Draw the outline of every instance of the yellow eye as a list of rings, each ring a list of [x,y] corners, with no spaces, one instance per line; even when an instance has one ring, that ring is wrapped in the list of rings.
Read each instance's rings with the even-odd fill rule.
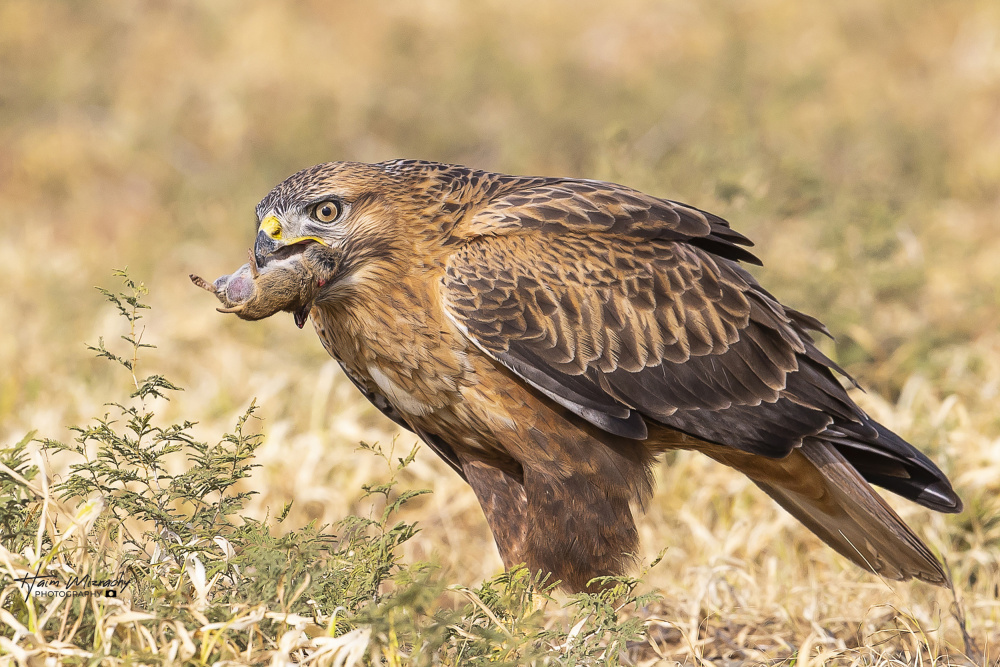
[[[316,205],[313,215],[318,221],[326,223],[332,222],[338,218],[341,212],[341,207],[339,203],[335,201],[325,201]]]

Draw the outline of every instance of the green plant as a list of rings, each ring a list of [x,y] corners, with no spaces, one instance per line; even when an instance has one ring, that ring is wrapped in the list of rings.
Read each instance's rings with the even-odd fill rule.
[[[255,402],[238,418],[234,430],[210,445],[192,436],[193,421],[161,425],[153,408],[180,388],[162,376],[139,374],[141,351],[152,349],[140,324],[147,288],[118,270],[124,291],[100,290],[127,322],[124,352],[112,351],[102,339],[90,350],[129,373],[128,399],[107,402],[108,411],[87,426],[72,427],[75,437],[70,444],[28,436],[0,454],[0,497],[3,561],[12,581],[3,590],[0,645],[23,658],[56,657],[65,662],[110,664],[183,660],[204,664],[225,660],[304,660],[426,665],[618,664],[630,641],[642,636],[642,622],[622,612],[651,598],[633,595],[638,579],[609,580],[601,594],[575,596],[558,623],[546,618],[541,607],[553,604],[552,585],[519,567],[487,581],[475,590],[446,584],[432,565],[400,563],[397,548],[417,533],[415,524],[396,519],[401,507],[427,490],[399,490],[399,474],[416,458],[416,447],[402,458],[374,443],[360,446],[386,463],[387,480],[362,487],[359,500],[369,508],[367,516],[349,516],[330,526],[286,527],[290,503],[274,519],[246,516],[246,501],[255,493],[244,485],[264,436],[253,430]],[[68,459],[68,475],[56,484],[49,483],[49,462],[28,452],[33,441],[49,459]]]

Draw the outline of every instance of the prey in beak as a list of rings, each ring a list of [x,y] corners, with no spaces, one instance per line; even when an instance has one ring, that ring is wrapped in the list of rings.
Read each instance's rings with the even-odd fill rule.
[[[340,263],[340,252],[315,239],[295,239],[295,243],[281,246],[266,255],[267,261],[263,264],[258,261],[258,246],[248,253],[249,261],[232,274],[223,276],[212,283],[192,274],[190,278],[194,284],[213,293],[223,305],[218,311],[232,313],[245,320],[259,320],[281,311],[292,312],[297,327],[301,329],[306,322],[316,297],[335,275]]]
[[[299,265],[284,276],[289,277],[301,278],[303,273],[315,277],[315,291],[324,287],[336,271],[339,264],[340,254],[321,238],[311,235],[295,236],[287,233],[279,219],[271,214],[262,221],[256,238],[252,255],[252,260],[256,267],[267,269],[273,262],[286,263],[290,262]],[[307,321],[314,299],[298,299],[302,304],[292,310],[296,326],[301,329]],[[273,291],[276,287],[268,287]]]

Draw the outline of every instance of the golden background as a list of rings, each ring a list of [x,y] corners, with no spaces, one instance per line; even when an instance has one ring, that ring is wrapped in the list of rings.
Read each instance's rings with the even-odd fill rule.
[[[360,485],[385,473],[374,458],[355,449],[361,439],[389,444],[398,432],[355,392],[309,330],[297,331],[289,314],[250,324],[215,313],[215,301],[187,281],[191,272],[212,278],[240,266],[253,239],[253,206],[272,186],[299,168],[330,160],[432,159],[506,172],[606,179],[711,210],[754,240],[765,268],[753,272],[784,302],[822,319],[838,339],[826,347],[870,392],[856,397],[871,414],[926,451],[951,475],[969,510],[953,518],[901,504],[901,512],[950,562],[976,638],[997,635],[1000,448],[1000,6],[994,0],[803,3],[791,0],[651,2],[261,2],[257,1],[68,3],[55,0],[2,0],[0,15],[0,444],[13,443],[29,431],[66,440],[69,425],[84,422],[121,394],[123,380],[83,346],[122,333],[116,314],[91,286],[118,287],[110,269],[125,267],[151,289],[144,341],[154,343],[140,370],[164,374],[187,390],[155,408],[166,419],[197,419],[199,436],[215,440],[256,396],[266,439],[251,484],[259,517],[295,499],[289,523],[332,522],[356,506]],[[919,584],[886,586],[829,551],[741,477],[695,455],[683,454],[658,470],[659,490],[640,525],[645,559],[669,547],[646,583],[663,589],[676,620],[696,627],[708,617],[801,642],[821,627],[869,623],[895,613],[920,620],[938,646],[961,647],[947,594]],[[474,584],[501,567],[472,491],[425,449],[407,474],[406,485],[436,490],[408,506],[424,530],[406,546],[406,559],[433,559],[454,582]],[[400,435],[397,450],[408,450],[416,438]]]

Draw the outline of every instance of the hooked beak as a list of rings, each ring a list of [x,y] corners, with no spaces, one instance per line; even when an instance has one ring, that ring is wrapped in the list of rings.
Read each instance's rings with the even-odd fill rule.
[[[274,253],[282,248],[300,244],[304,246],[306,242],[315,242],[328,247],[326,242],[316,236],[287,237],[278,218],[272,215],[261,222],[260,228],[254,244],[254,255],[258,266],[264,267]]]
[[[258,266],[264,266],[270,254],[279,248],[279,243],[270,237],[262,230],[257,235],[254,246],[254,256]]]

